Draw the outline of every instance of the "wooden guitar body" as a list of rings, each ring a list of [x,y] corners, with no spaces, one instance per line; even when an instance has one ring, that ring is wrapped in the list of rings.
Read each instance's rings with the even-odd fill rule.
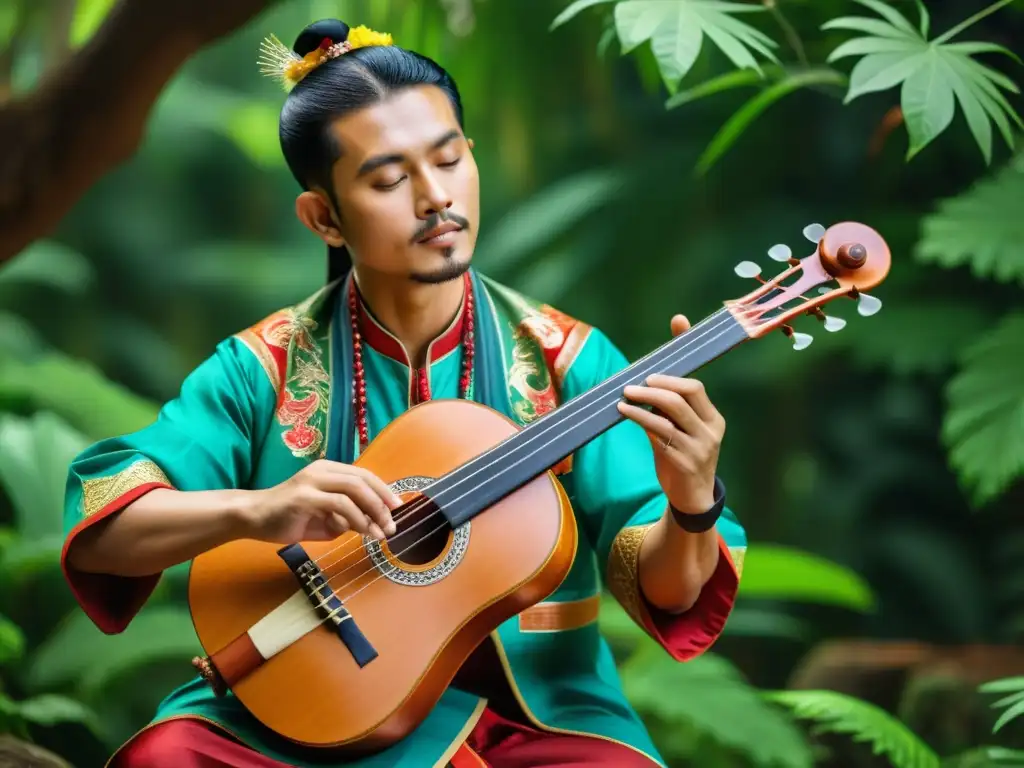
[[[543,473],[454,531],[437,509],[399,519],[399,532],[370,556],[375,544],[352,532],[333,541],[300,543],[377,655],[360,667],[330,620],[322,619],[274,544],[242,539],[217,548],[194,559],[189,576],[189,601],[197,635],[219,677],[258,720],[284,738],[300,744],[352,753],[377,752],[407,735],[424,719],[471,652],[497,625],[551,594],[567,575],[576,552],[577,532],[568,497],[552,473]],[[414,497],[425,482],[441,476],[517,432],[517,427],[497,412],[470,401],[442,400],[415,406],[386,427],[356,462],[389,483],[403,498]],[[430,540],[411,546],[431,533]]]
[[[330,542],[301,542],[283,547],[249,540],[235,541],[195,558],[190,572],[189,599],[196,632],[209,657],[194,662],[215,689],[232,691],[256,718],[285,739],[309,746],[354,753],[376,752],[407,736],[426,716],[474,648],[501,623],[556,591],[572,565],[578,536],[568,497],[549,469],[624,418],[618,408],[626,385],[644,385],[654,373],[685,377],[744,342],[781,330],[799,351],[813,338],[788,324],[802,314],[817,318],[829,333],[843,328],[845,320],[825,315],[821,307],[838,298],[856,299],[859,314],[868,318],[880,309],[881,301],[865,293],[886,278],[892,258],[887,244],[875,230],[855,222],[841,222],[827,229],[810,224],[803,233],[815,245],[814,252],[799,259],[783,244],[769,248],[769,256],[788,265],[775,279],[763,280],[758,264],[744,260],[735,267],[738,275],[757,278],[759,287],[724,306],[666,344],[521,429],[490,408],[467,401],[432,401],[411,409],[384,429],[357,461],[410,499],[394,514],[400,531],[383,543],[351,533]]]

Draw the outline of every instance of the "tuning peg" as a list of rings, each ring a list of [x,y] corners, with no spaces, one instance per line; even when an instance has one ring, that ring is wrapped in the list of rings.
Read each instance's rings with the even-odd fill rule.
[[[825,330],[829,332],[837,332],[846,326],[846,320],[838,317],[825,315],[823,321]]]
[[[743,261],[736,265],[734,272],[739,276],[743,278],[753,278],[758,276],[762,269],[755,263],[751,261]]]
[[[878,298],[861,293],[858,293],[858,313],[862,316],[870,316],[875,314],[882,308],[882,302]]]
[[[803,230],[803,235],[812,243],[818,244],[824,235],[826,230],[821,224],[814,223],[806,226]]]
[[[793,341],[793,348],[798,351],[806,348],[813,342],[813,337],[808,334],[797,332],[789,325],[782,325],[781,332]]]
[[[792,256],[792,251],[786,244],[776,244],[769,249],[767,253],[774,260],[780,262],[787,262]]]
[[[794,331],[791,337],[793,341],[793,349],[797,351],[805,349],[813,342],[813,337],[808,334]]]

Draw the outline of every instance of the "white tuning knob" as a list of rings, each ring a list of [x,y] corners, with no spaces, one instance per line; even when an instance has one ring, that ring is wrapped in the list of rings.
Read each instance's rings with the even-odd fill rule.
[[[794,350],[799,351],[809,347],[813,340],[813,337],[807,333],[795,332],[792,334],[793,346]]]
[[[777,244],[768,249],[768,254],[774,261],[784,262],[788,261],[792,256],[792,251],[786,244]]]
[[[858,296],[858,313],[862,316],[866,317],[876,314],[882,307],[881,299],[861,293]]]
[[[751,261],[743,261],[736,265],[734,270],[737,275],[743,278],[753,278],[759,275],[762,269],[755,263]]]
[[[806,226],[803,230],[803,235],[811,242],[817,244],[824,235],[826,230],[821,224],[814,223]]]
[[[846,320],[838,317],[830,316],[826,316],[824,322],[824,327],[827,332],[837,332],[846,326]]]

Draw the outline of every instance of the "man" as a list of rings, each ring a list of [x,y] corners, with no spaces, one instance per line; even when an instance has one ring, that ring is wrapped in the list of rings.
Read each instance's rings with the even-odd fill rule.
[[[264,65],[290,87],[280,126],[283,151],[301,186],[296,215],[330,248],[332,279],[315,295],[227,339],[188,379],[154,424],[134,434],[98,443],[76,458],[71,467],[66,512],[69,531],[63,559],[66,577],[84,610],[105,633],[122,632],[152,591],[162,570],[240,537],[283,543],[333,538],[350,529],[383,538],[396,531],[390,512],[400,503],[383,481],[350,464],[382,428],[413,404],[432,398],[472,397],[524,425],[624,368],[627,360],[600,331],[489,280],[470,268],[478,224],[478,177],[455,83],[438,65],[368,30],[326,20],[305,29],[291,52],[273,40]],[[722,631],[737,588],[746,535],[725,504],[715,470],[725,424],[697,381],[653,376],[644,387],[627,388],[620,409],[626,419],[555,468],[572,501],[580,532],[577,559],[564,582],[550,598],[504,623],[477,649],[427,719],[407,739],[376,755],[346,762],[329,761],[275,737],[232,697],[216,698],[202,677],[169,694],[152,723],[114,755],[112,766],[162,767],[361,765],[365,766],[646,766],[663,764],[642,723],[624,698],[608,646],[598,634],[596,618],[603,583],[640,626],[680,662],[703,652]],[[670,325],[676,335],[689,326],[677,316]]]

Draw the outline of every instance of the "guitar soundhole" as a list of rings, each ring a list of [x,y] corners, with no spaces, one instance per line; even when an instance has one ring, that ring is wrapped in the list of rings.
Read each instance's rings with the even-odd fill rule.
[[[406,566],[423,566],[437,561],[445,551],[451,538],[451,528],[447,521],[434,504],[426,502],[422,497],[410,506],[412,511],[401,510],[396,512],[398,532],[388,539],[387,546],[391,556]]]
[[[433,478],[422,476],[412,476],[393,481],[389,487],[408,501],[406,506],[394,512],[398,530],[385,544],[367,535],[363,537],[364,546],[376,569],[390,581],[404,586],[417,587],[429,586],[445,578],[458,566],[468,549],[472,524],[469,520],[453,531],[447,520],[426,497],[418,496],[411,500],[406,494],[422,491],[433,482]]]

